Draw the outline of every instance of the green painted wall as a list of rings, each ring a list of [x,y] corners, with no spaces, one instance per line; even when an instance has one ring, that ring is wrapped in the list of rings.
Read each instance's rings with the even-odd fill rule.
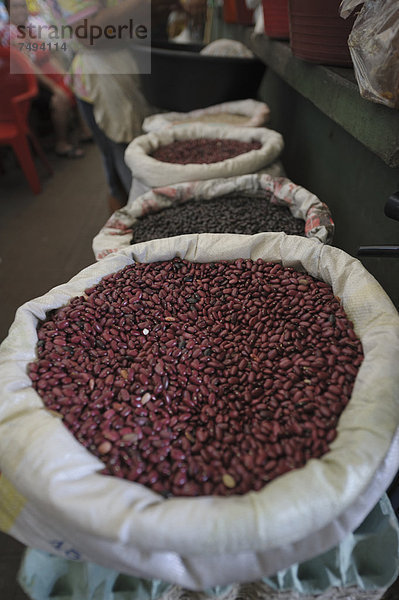
[[[296,92],[269,68],[264,78],[258,96],[268,104],[271,110],[270,127],[282,133],[285,141],[285,148],[282,159],[288,176],[314,193],[330,207],[336,226],[334,244],[356,257],[358,245],[399,243],[399,223],[384,216],[384,204],[392,193],[399,190],[399,168],[390,168],[379,158],[320,111],[308,100]],[[396,305],[399,306],[399,258],[362,258],[362,263],[379,281]]]

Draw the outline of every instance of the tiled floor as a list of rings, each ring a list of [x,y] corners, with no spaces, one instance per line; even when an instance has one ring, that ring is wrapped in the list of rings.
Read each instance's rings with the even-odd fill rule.
[[[100,158],[95,146],[89,146],[85,159],[73,161],[52,158],[55,175],[49,179],[39,166],[43,181],[43,191],[39,196],[34,196],[13,160],[6,156],[7,173],[0,176],[0,341],[5,337],[14,318],[15,310],[24,302],[46,292],[54,286],[64,282],[94,261],[91,245],[92,239],[107,219],[108,213],[104,180]],[[0,600],[28,600],[16,581],[16,576],[23,550],[23,546],[8,536],[0,533]],[[399,600],[399,580],[385,596],[383,600]]]

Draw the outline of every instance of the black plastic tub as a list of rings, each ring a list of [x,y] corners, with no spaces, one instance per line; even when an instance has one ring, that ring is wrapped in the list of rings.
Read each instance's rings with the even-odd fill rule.
[[[258,58],[244,58],[200,55],[200,51],[204,46],[200,44],[182,44],[167,42],[153,42],[151,48],[147,46],[135,47],[134,51],[137,61],[145,59],[151,51],[151,75],[141,75],[143,92],[148,102],[152,105],[159,108],[173,111],[185,112],[223,102],[257,97],[257,93],[265,70],[265,65]]]

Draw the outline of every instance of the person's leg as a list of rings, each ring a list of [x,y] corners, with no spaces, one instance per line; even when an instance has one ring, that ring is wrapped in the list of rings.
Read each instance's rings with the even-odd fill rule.
[[[83,156],[84,154],[82,150],[73,146],[68,139],[68,131],[71,113],[71,106],[70,99],[61,87],[57,86],[55,92],[51,95],[50,105],[52,120],[56,137],[55,152],[60,155],[75,158]]]
[[[64,72],[63,74],[61,65],[58,73],[51,70],[51,66],[57,67],[57,60],[54,65],[54,58],[51,58],[50,62],[50,72],[47,73],[47,77],[59,88],[63,91],[69,102],[69,106],[66,106],[65,99],[60,103],[61,121],[63,116],[69,112],[68,119],[76,121],[80,141],[92,140],[92,134],[85,121],[78,107],[77,98],[72,90],[66,82]],[[63,124],[61,122],[61,128],[65,131]]]
[[[118,143],[111,141],[114,159],[114,163],[121,183],[126,194],[126,202],[128,197],[132,183],[132,173],[129,167],[126,165],[124,157],[126,149],[128,144]]]
[[[105,174],[109,190],[108,204],[111,213],[126,204],[127,199],[127,195],[121,183],[116,166],[116,159],[113,146],[115,143],[108,138],[98,126],[95,120],[94,115],[93,105],[78,98],[79,109],[88,126],[92,132],[94,141],[98,147],[102,156]]]
[[[76,112],[78,123],[78,132],[80,139],[80,143],[85,143],[94,141],[93,137],[92,132],[85,121],[79,109]]]
[[[88,121],[85,117],[79,98],[75,97],[76,104],[75,108],[77,117],[78,125],[78,131],[80,135],[80,142],[94,141],[93,132],[91,127],[89,126]]]

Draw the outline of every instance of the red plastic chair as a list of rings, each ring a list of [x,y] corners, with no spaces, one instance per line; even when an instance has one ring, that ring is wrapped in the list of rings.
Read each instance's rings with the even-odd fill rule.
[[[31,101],[38,93],[38,88],[36,78],[29,61],[18,49],[1,47],[0,48],[0,145],[12,146],[33,193],[38,194],[41,190],[41,185],[31,151],[29,140],[30,140],[36,152],[51,175],[53,171],[36,137],[29,126],[28,118]],[[10,63],[14,72],[10,74]]]

